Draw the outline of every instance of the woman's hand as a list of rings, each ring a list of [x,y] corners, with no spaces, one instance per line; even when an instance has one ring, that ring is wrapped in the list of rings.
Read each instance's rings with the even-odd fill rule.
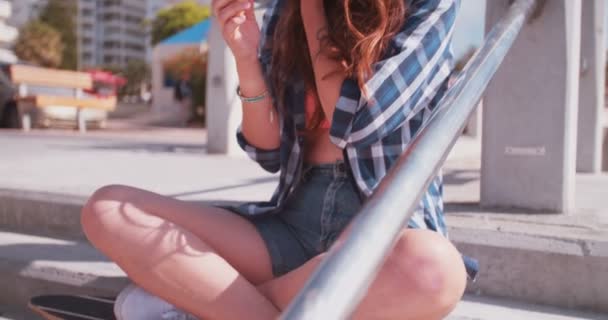
[[[257,54],[260,37],[260,28],[255,18],[252,0],[212,0],[212,10],[220,25],[223,37],[233,53],[238,63],[244,63],[257,61]]]

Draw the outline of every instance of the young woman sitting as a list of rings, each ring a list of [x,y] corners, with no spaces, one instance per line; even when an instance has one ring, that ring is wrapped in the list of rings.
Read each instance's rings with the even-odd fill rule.
[[[128,186],[106,186],[94,193],[83,209],[82,224],[88,239],[122,268],[137,286],[130,286],[119,295],[115,310],[120,320],[165,319],[172,317],[231,320],[276,319],[295,296],[324,257],[324,253],[348,233],[348,224],[399,157],[407,151],[413,138],[427,122],[446,90],[452,69],[451,38],[458,5],[458,0],[274,0],[261,29],[256,22],[251,0],[213,0],[212,8],[225,40],[235,56],[240,85],[237,92],[242,101],[243,117],[237,139],[244,150],[267,171],[281,173],[278,188],[270,201],[231,207],[199,206]],[[467,273],[462,257],[446,236],[442,200],[442,180],[439,175],[433,181],[363,301],[354,314],[354,319],[440,319],[447,315],[460,299],[465,288]]]

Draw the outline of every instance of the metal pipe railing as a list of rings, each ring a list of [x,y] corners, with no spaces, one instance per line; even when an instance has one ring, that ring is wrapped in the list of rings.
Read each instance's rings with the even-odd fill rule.
[[[348,318],[359,304],[393,246],[403,227],[407,223],[431,181],[437,173],[462,131],[488,84],[506,55],[526,21],[540,6],[540,0],[515,0],[506,15],[489,33],[483,45],[477,53],[469,62],[440,104],[434,116],[413,142],[411,149],[399,159],[354,220],[351,231],[340,248],[333,248],[300,292],[280,318],[289,320],[300,319],[314,320],[323,319],[331,320]]]

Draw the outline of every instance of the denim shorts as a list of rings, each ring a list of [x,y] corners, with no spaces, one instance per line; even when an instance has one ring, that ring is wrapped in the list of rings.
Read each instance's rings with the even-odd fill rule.
[[[328,250],[344,229],[359,211],[362,205],[362,199],[347,166],[342,161],[333,164],[311,165],[305,165],[299,182],[282,207],[275,213],[261,216],[247,217],[254,225],[260,234],[267,247],[271,260],[273,274],[277,277],[285,274],[299,267],[312,258]],[[478,269],[477,261],[463,255],[463,261],[470,279],[474,279]],[[236,213],[240,213],[236,207],[222,207]]]
[[[333,243],[359,210],[362,203],[347,166],[341,161],[333,164],[311,165],[305,165],[299,182],[284,204],[276,214],[249,218],[261,235],[269,251],[274,276],[281,276],[299,267],[312,258],[328,250]]]

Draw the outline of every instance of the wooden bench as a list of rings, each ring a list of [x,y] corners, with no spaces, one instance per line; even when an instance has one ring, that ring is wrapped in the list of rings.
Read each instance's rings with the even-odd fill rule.
[[[106,98],[84,97],[84,90],[90,90],[93,86],[93,81],[90,73],[60,70],[21,65],[13,65],[10,69],[10,74],[12,82],[17,85],[18,91],[17,104],[22,123],[22,128],[27,131],[32,127],[32,115],[37,109],[61,106],[62,107],[72,107],[76,109],[75,121],[77,122],[78,129],[82,132],[86,132],[86,120],[83,111],[85,109],[94,109],[108,111],[115,110],[117,101],[115,97]],[[35,88],[44,88],[65,89],[68,93],[64,95],[57,95],[42,93],[37,94],[31,89]]]

